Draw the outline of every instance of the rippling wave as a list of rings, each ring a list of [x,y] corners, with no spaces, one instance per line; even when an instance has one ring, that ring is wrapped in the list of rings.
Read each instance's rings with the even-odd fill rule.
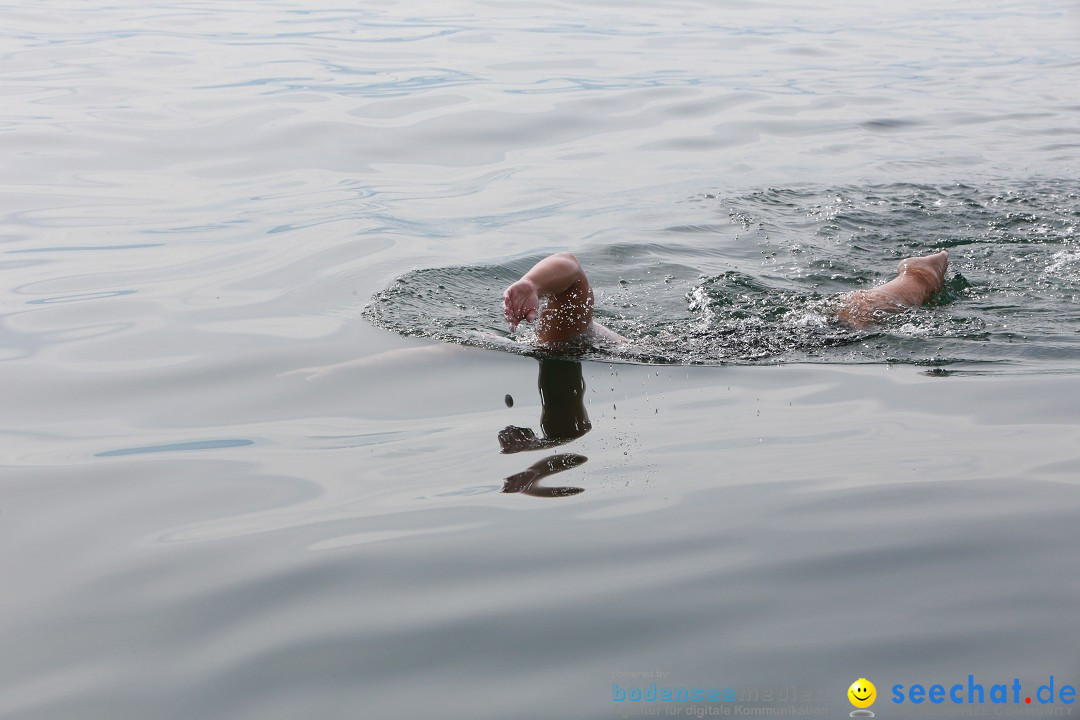
[[[893,361],[919,363],[982,362],[1025,362],[1044,364],[1076,359],[1080,257],[1076,227],[1080,221],[1080,186],[1070,181],[1043,181],[1001,186],[928,186],[900,184],[861,188],[811,189],[770,189],[732,198],[707,193],[693,200],[713,209],[717,222],[656,229],[664,242],[616,245],[579,254],[597,293],[597,318],[633,341],[625,351],[585,346],[574,350],[585,357],[661,363],[703,363],[811,360],[833,362]],[[501,316],[500,293],[539,257],[505,265],[421,269],[408,273],[377,294],[365,313],[375,324],[403,334],[526,353],[535,352],[532,335],[511,336]],[[832,306],[838,294],[879,284],[892,277],[897,260],[948,248],[952,259],[945,289],[931,304],[892,316],[870,330],[854,331],[836,322]]]

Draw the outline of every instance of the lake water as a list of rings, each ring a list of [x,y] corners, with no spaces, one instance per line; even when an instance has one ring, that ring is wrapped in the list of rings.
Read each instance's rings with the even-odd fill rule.
[[[45,719],[454,717],[478,719],[765,713],[846,717],[848,685],[863,676],[878,685],[877,716],[1068,710],[1061,686],[1080,684],[1074,624],[1080,604],[1080,408],[1080,180],[1080,7],[1074,2],[687,2],[87,3],[51,1],[0,5],[0,269],[0,573],[0,717]],[[573,359],[545,357],[499,322],[500,289],[546,252],[575,251],[595,278],[598,315],[636,340],[632,354],[588,349]],[[953,259],[945,292],[934,303],[858,333],[829,324],[829,297],[886,280],[900,258],[947,247]],[[986,686],[986,705],[894,703],[893,686],[969,684]],[[721,689],[724,700],[679,703],[618,700],[652,686]],[[1022,683],[1018,704],[991,705],[992,685]],[[1036,692],[1054,676],[1054,705]]]

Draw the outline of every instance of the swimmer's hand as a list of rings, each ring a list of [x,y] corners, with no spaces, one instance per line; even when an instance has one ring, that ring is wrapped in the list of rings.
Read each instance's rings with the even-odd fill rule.
[[[530,323],[536,320],[539,309],[539,297],[536,285],[530,279],[522,278],[508,287],[503,296],[503,305],[504,315],[510,327],[511,332],[515,332],[519,323],[523,320]]]

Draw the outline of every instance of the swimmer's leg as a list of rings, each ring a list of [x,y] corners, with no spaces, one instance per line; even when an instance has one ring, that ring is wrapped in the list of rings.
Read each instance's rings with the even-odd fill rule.
[[[848,293],[839,297],[841,304],[837,312],[839,320],[856,328],[864,328],[872,324],[883,313],[896,313],[906,308],[924,304],[942,289],[949,260],[947,251],[942,251],[931,255],[904,259],[898,265],[896,278],[876,288]]]

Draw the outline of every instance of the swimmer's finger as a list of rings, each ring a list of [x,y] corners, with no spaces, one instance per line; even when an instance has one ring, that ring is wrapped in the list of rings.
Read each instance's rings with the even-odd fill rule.
[[[515,332],[519,321],[511,307],[508,301],[504,303],[504,316],[509,326],[512,333]]]
[[[503,306],[504,316],[506,320],[511,326],[512,330],[516,326],[517,320],[515,314],[514,307],[513,309],[509,290],[503,295]]]
[[[523,303],[520,298],[514,301],[511,306],[511,315],[515,321],[519,322],[523,319],[525,319],[527,314]]]

